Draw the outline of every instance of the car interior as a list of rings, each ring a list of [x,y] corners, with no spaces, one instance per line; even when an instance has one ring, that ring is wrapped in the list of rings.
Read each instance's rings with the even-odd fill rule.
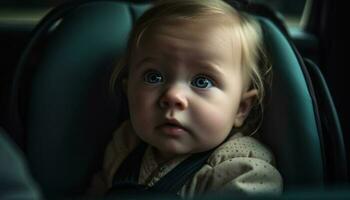
[[[111,95],[109,88],[109,76],[113,67],[125,51],[127,40],[134,23],[151,5],[151,1],[87,0],[83,1],[68,1],[52,8],[46,12],[39,22],[32,25],[13,25],[0,21],[0,34],[8,36],[5,44],[10,44],[12,40],[22,39],[24,46],[1,47],[2,51],[9,47],[13,53],[1,65],[13,67],[1,75],[4,90],[0,93],[2,98],[0,140],[0,198],[27,199],[88,199],[85,194],[92,177],[101,167],[104,150],[114,131],[126,117],[125,100],[116,95]],[[256,17],[263,29],[264,41],[273,63],[273,83],[260,132],[262,141],[275,153],[278,168],[284,180],[284,192],[281,198],[320,197],[350,197],[350,191],[348,173],[347,136],[344,132],[344,115],[339,113],[328,83],[335,79],[324,76],[325,70],[319,65],[325,63],[315,53],[312,44],[315,38],[307,34],[295,36],[287,28],[279,16],[272,10],[260,4],[252,4],[242,8]],[[226,193],[223,198],[232,198],[236,194]],[[213,199],[218,197],[208,195],[207,199]],[[234,6],[236,1],[226,1]]]

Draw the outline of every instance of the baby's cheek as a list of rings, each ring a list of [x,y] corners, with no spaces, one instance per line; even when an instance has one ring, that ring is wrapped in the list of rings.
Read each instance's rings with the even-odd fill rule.
[[[146,106],[143,104],[146,103],[138,100],[141,98],[130,98],[129,101],[129,112],[131,120],[134,126],[139,127],[144,125],[144,124],[140,122],[142,122],[146,119],[148,118],[145,111]]]
[[[137,124],[138,123],[137,125],[144,127],[148,127],[146,126],[150,123],[147,122],[151,120],[151,111],[152,113],[151,107],[147,102],[143,101],[139,101],[135,103],[134,107],[130,109],[131,113],[130,114]]]
[[[153,103],[154,99],[153,95],[141,88],[136,88],[135,91],[131,92],[129,95],[129,100],[130,111],[134,112],[134,114],[138,116],[140,115],[141,117],[146,114],[145,111],[150,111],[151,107],[151,106]]]
[[[212,127],[212,132],[217,135],[223,135],[231,130],[232,124],[230,117],[231,117],[226,114],[216,111],[218,112],[212,112],[209,116],[208,120],[209,120],[213,128]]]
[[[207,141],[207,143],[213,145],[217,145],[223,141],[228,135],[232,127],[232,118],[229,114],[217,109],[213,109],[213,110],[208,111],[210,112],[203,113],[202,117],[207,116],[202,120],[203,124],[203,132],[207,135],[203,139]]]

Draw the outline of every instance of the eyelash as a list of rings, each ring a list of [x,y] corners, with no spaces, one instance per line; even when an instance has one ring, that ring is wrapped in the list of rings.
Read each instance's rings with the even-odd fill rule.
[[[143,75],[143,79],[145,83],[152,85],[154,85],[159,84],[164,82],[164,78],[159,71],[155,70],[147,70]],[[162,77],[155,77],[152,75],[159,75]],[[153,80],[147,79],[149,78],[153,78]],[[160,82],[155,82],[155,81],[159,81]],[[151,77],[152,76],[154,77]]]
[[[199,89],[207,89],[213,87],[214,87],[217,85],[214,79],[207,75],[201,74],[199,74],[195,76],[194,77],[190,82],[191,86],[192,86]],[[165,79],[161,72],[160,72],[157,70],[156,70],[150,69],[152,70],[146,70],[145,74],[144,72],[143,74],[143,78],[144,82],[151,85],[155,85],[164,83],[164,79]],[[205,80],[205,84],[210,84],[210,87],[207,87],[207,85],[204,87],[198,87],[194,84],[197,84],[196,79],[198,82],[198,78],[204,78]],[[154,75],[158,75],[158,77],[154,77]],[[152,79],[149,79],[150,78]]]
[[[197,75],[192,79],[191,84],[193,86],[200,89],[207,89],[213,87],[217,86],[216,85],[215,81],[211,78],[206,75],[198,74],[200,75]],[[207,86],[207,85],[206,86],[206,87],[197,87],[197,86],[193,84],[199,83],[195,81],[199,79],[200,78],[204,78],[205,80],[205,84],[211,84],[210,85],[212,86],[208,87]]]

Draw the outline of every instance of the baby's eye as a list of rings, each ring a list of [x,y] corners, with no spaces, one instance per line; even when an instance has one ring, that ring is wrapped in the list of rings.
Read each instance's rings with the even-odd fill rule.
[[[210,88],[214,86],[214,85],[213,81],[209,78],[203,75],[198,75],[200,76],[196,76],[191,82],[191,85],[198,88]]]
[[[150,84],[158,84],[163,82],[164,80],[164,79],[160,72],[153,70],[149,71],[144,74],[144,82]]]

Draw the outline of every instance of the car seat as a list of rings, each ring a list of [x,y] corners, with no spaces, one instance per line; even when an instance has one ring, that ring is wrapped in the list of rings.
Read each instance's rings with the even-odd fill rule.
[[[38,200],[42,199],[42,195],[38,186],[32,178],[30,174],[28,169],[27,164],[20,149],[16,145],[10,138],[5,130],[0,127],[0,184],[0,199],[5,200],[9,199],[14,200]]]
[[[12,91],[11,119],[14,136],[26,154],[33,177],[38,183],[47,197],[69,197],[82,195],[87,187],[93,174],[101,165],[104,149],[113,131],[126,116],[123,100],[112,98],[108,91],[109,77],[112,68],[125,49],[128,36],[135,21],[151,4],[137,4],[120,1],[105,0],[67,3],[52,10],[40,23],[33,32],[32,38],[22,56],[15,75]],[[317,102],[309,79],[304,68],[303,63],[293,47],[275,25],[266,18],[258,17],[264,32],[264,39],[270,53],[274,69],[273,85],[269,104],[266,108],[262,129],[262,139],[275,153],[278,168],[283,176],[286,190],[304,186],[322,186],[327,180],[327,172],[322,129]],[[339,163],[344,164],[345,158],[340,157]],[[343,145],[341,139],[338,145]]]

